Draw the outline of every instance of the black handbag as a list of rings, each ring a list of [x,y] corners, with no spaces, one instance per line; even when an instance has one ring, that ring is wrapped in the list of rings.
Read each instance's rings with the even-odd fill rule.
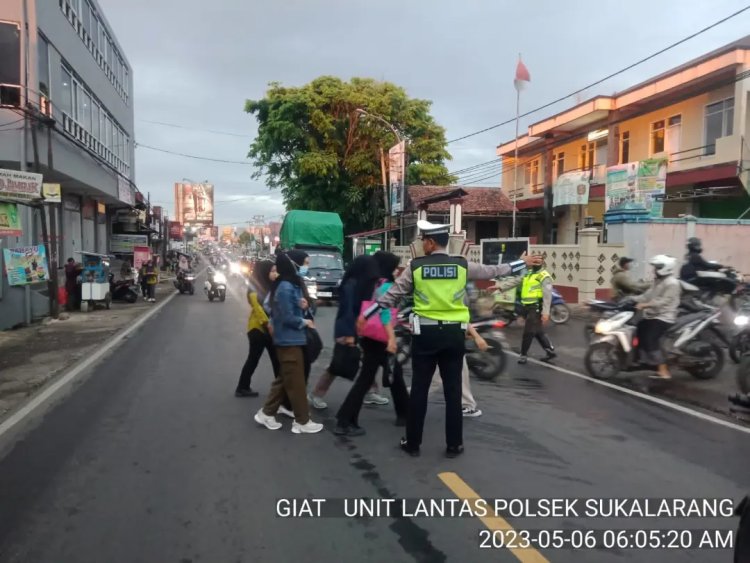
[[[359,347],[336,343],[334,348],[332,361],[328,369],[330,374],[338,377],[342,377],[349,380],[354,380],[359,370],[361,353]]]
[[[307,348],[307,359],[311,365],[313,363],[317,360],[321,353],[323,348],[323,343],[321,338],[317,329],[308,327],[306,330]]]

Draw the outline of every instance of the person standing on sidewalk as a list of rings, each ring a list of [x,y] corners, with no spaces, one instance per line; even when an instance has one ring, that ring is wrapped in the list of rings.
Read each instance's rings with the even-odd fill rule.
[[[422,245],[425,256],[413,260],[384,296],[365,312],[359,323],[363,328],[367,319],[378,313],[379,309],[395,307],[405,296],[413,295],[412,386],[407,417],[406,435],[400,442],[401,449],[413,456],[419,456],[430,385],[435,369],[439,366],[446,397],[446,456],[453,458],[463,453],[461,390],[461,372],[465,350],[465,337],[471,313],[464,300],[468,280],[489,279],[521,272],[528,266],[541,265],[541,257],[523,255],[521,259],[507,264],[488,266],[468,262],[463,256],[449,256],[446,250],[450,239],[450,225],[438,225],[425,221],[418,221],[417,226],[422,233]]]
[[[306,328],[314,328],[313,320],[304,318],[305,310],[310,306],[304,297],[303,288],[304,283],[298,272],[298,267],[287,254],[280,254],[276,262],[276,268],[279,276],[272,286],[271,293],[273,338],[279,363],[280,377],[274,380],[264,405],[255,415],[255,422],[271,430],[277,430],[282,426],[275,417],[285,395],[289,397],[295,418],[292,428],[294,434],[321,432],[324,425],[311,421],[305,387],[305,348],[307,344]]]
[[[360,337],[360,346],[363,352],[362,364],[359,374],[337,414],[337,426],[333,432],[338,435],[351,436],[357,436],[366,433],[359,425],[359,414],[367,393],[374,383],[378,370],[382,367],[385,373],[389,369],[388,365],[389,355],[395,354],[397,350],[396,338],[392,321],[392,312],[388,309],[382,309],[376,322],[381,322],[382,330],[374,331],[372,335]],[[375,300],[383,296],[392,285],[394,278],[394,273],[399,263],[399,258],[391,253],[383,252],[378,252],[372,261],[377,265],[381,278],[370,283],[363,289],[371,292],[369,300]],[[352,320],[356,319],[357,312]]]
[[[270,290],[271,281],[270,276],[274,263],[268,260],[263,260],[255,265],[247,294],[247,299],[251,308],[247,326],[247,334],[249,345],[248,355],[242,369],[235,393],[235,397],[258,397],[258,392],[251,389],[251,380],[261,358],[264,350],[267,350],[275,378],[279,376],[279,368],[271,337],[268,330],[269,317],[261,304]]]
[[[156,287],[159,282],[159,273],[152,260],[149,260],[144,267],[144,281],[146,285],[147,295],[147,300],[152,303],[156,302],[155,295]]]
[[[360,311],[362,301],[371,299],[373,290],[380,276],[378,265],[373,256],[357,256],[346,270],[339,291],[339,300],[334,327],[334,338],[337,343],[353,346],[357,346],[357,336],[356,321]],[[308,398],[312,406],[317,409],[325,409],[329,405],[322,399],[330,388],[336,376],[329,367],[320,377]],[[384,398],[386,405],[388,400]],[[382,401],[376,404],[383,404]]]
[[[522,279],[519,288],[520,301],[524,310],[525,321],[522,339],[521,353],[518,364],[527,364],[527,353],[535,337],[546,353],[544,361],[549,361],[556,357],[553,346],[544,330],[544,326],[548,324],[552,298],[553,283],[551,275],[539,265],[532,268]]]
[[[81,286],[79,278],[82,269],[81,265],[75,262],[74,258],[70,257],[68,259],[64,269],[65,273],[65,288],[68,296],[66,305],[69,312],[70,311],[79,310],[81,301]]]

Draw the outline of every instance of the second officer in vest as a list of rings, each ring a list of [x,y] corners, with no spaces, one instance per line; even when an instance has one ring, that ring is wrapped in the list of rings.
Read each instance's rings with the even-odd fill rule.
[[[524,310],[525,322],[519,363],[524,365],[527,361],[527,353],[535,337],[546,353],[544,360],[549,361],[556,356],[554,348],[544,330],[544,326],[548,323],[552,299],[553,284],[551,275],[539,265],[533,267],[522,279],[518,290],[521,303]]]
[[[406,437],[401,440],[401,448],[413,456],[419,455],[430,385],[435,369],[439,366],[446,402],[446,453],[448,457],[455,457],[463,452],[461,385],[462,368],[467,328],[470,318],[470,311],[464,300],[467,280],[490,279],[520,273],[529,266],[541,264],[541,256],[528,256],[508,264],[493,266],[470,263],[462,256],[449,256],[446,250],[449,240],[450,225],[435,225],[426,221],[418,221],[417,226],[422,233],[422,243],[425,256],[414,259],[384,296],[364,314],[367,319],[381,308],[395,307],[403,297],[413,296],[412,384],[407,417]]]

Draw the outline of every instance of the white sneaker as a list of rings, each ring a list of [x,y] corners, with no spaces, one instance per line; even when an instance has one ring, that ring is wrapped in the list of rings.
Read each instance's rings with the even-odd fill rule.
[[[371,392],[366,395],[364,400],[364,404],[373,405],[389,405],[389,399],[377,393]]]
[[[327,403],[320,398],[313,394],[308,395],[308,400],[312,407],[318,410],[322,410],[328,407]]]
[[[276,430],[281,428],[282,424],[278,422],[274,416],[270,416],[265,414],[261,408],[255,415],[254,418],[257,423],[264,426],[270,430]]]
[[[482,415],[482,411],[479,409],[474,409],[470,407],[463,407],[462,409],[462,413],[464,417],[479,417]]]
[[[296,434],[311,434],[320,432],[324,428],[322,424],[313,422],[311,418],[306,424],[302,425],[295,421],[292,426],[292,432]]]
[[[282,405],[280,405],[278,409],[277,414],[283,415],[290,418],[294,419],[295,417],[294,413],[290,410],[286,408]]]

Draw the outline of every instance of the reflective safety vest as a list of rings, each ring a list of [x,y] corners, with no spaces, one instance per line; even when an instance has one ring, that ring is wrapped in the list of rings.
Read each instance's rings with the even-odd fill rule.
[[[522,305],[531,305],[539,303],[543,298],[543,282],[552,277],[546,270],[542,270],[537,272],[528,273],[523,279],[520,290],[520,297]]]
[[[413,259],[410,266],[413,275],[414,295],[414,302],[413,311],[416,315],[429,319],[450,322],[468,323],[470,319],[469,309],[464,301],[468,276],[468,261],[462,257],[439,254]]]

